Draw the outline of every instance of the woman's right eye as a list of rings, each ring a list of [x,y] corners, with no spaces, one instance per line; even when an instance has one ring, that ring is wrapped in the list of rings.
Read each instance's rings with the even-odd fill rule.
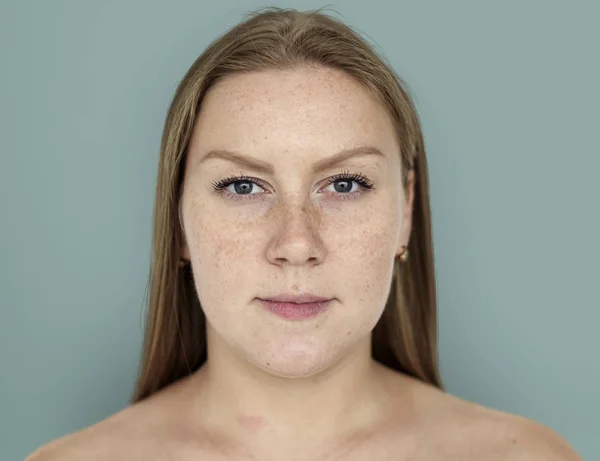
[[[242,199],[242,200],[254,198],[255,195],[260,195],[261,191],[253,192],[257,188],[261,189],[263,193],[266,192],[260,184],[258,179],[242,175],[233,177],[226,178],[217,182],[213,183],[213,188],[217,191],[234,199]]]
[[[226,187],[230,192],[234,193],[241,195],[252,195],[251,191],[253,190],[253,186],[260,187],[255,183],[251,181],[246,180],[242,181],[236,181],[230,184]],[[233,189],[229,188],[233,185]]]

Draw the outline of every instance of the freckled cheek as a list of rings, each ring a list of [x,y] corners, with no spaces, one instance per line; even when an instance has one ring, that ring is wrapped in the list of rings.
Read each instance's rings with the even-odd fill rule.
[[[397,224],[379,219],[363,226],[355,228],[355,232],[346,234],[350,237],[336,248],[337,254],[335,259],[339,259],[343,276],[340,280],[350,292],[355,294],[354,299],[360,304],[372,304],[375,297],[381,296],[387,289],[393,268],[393,262],[397,241]],[[379,223],[373,227],[373,222]]]
[[[203,277],[200,283],[206,280],[212,280],[220,286],[222,290],[241,281],[240,277],[248,278],[248,274],[252,272],[259,260],[257,253],[264,244],[261,240],[261,233],[259,229],[251,224],[240,220],[217,217],[199,213],[193,222],[189,244],[193,247],[192,251],[197,265],[197,275]]]
[[[363,266],[371,266],[382,259],[394,252],[397,236],[398,224],[390,213],[380,209],[372,209],[367,213],[356,214],[343,222],[330,224],[330,238],[335,244],[336,250],[345,253],[347,258],[353,258],[361,261]]]
[[[256,295],[256,270],[257,258],[250,253],[256,250],[256,246],[250,245],[245,236],[245,229],[227,222],[223,222],[217,219],[212,219],[202,225],[199,219],[197,227],[198,231],[193,239],[195,263],[197,264],[194,270],[198,295],[208,319],[214,325],[218,325],[220,330],[228,330],[235,327],[231,322],[235,323],[228,313],[239,306],[251,301],[252,297]]]

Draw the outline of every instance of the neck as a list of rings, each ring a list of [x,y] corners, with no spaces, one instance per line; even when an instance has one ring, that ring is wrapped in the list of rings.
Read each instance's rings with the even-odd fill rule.
[[[227,346],[215,339],[210,343],[208,360],[194,378],[198,384],[198,397],[194,406],[196,414],[201,416],[204,425],[214,432],[245,446],[271,446],[276,439],[278,445],[285,445],[287,449],[311,446],[317,447],[334,443],[352,435],[370,431],[389,411],[390,394],[385,384],[391,372],[371,358],[370,336],[363,340],[344,358],[323,371],[306,378],[281,378],[260,369],[238,357]]]

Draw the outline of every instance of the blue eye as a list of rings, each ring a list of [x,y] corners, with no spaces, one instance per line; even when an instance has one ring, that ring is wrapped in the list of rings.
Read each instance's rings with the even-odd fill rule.
[[[335,193],[339,195],[352,195],[357,193],[361,193],[359,189],[369,190],[374,188],[374,184],[365,176],[359,173],[357,174],[351,174],[348,172],[343,172],[328,179],[328,185],[334,185]],[[359,191],[353,190],[353,183],[357,183]]]
[[[238,176],[232,176],[213,183],[213,188],[217,191],[235,200],[252,200],[266,192],[261,180],[241,174]],[[336,198],[343,199],[349,199],[365,193],[369,190],[374,189],[374,184],[365,176],[359,173],[351,174],[348,172],[343,172],[327,179],[326,187],[334,184],[334,191],[331,192]],[[259,188],[263,191],[253,192],[255,187]],[[359,187],[353,187],[355,183]],[[229,187],[233,185],[233,190]]]
[[[253,187],[259,187],[264,190],[260,185],[260,180],[242,174],[238,176],[232,176],[213,183],[213,188],[217,191],[236,199],[242,200],[255,198],[251,196],[260,195],[256,193],[252,193]],[[233,191],[228,187],[233,185]]]

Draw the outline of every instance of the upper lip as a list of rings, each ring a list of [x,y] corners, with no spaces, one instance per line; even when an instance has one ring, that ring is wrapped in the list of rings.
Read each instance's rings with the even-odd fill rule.
[[[275,296],[270,296],[266,298],[258,298],[260,299],[268,301],[282,302],[297,303],[309,303],[329,301],[333,298],[327,298],[315,295],[310,293],[290,294],[285,293]]]

